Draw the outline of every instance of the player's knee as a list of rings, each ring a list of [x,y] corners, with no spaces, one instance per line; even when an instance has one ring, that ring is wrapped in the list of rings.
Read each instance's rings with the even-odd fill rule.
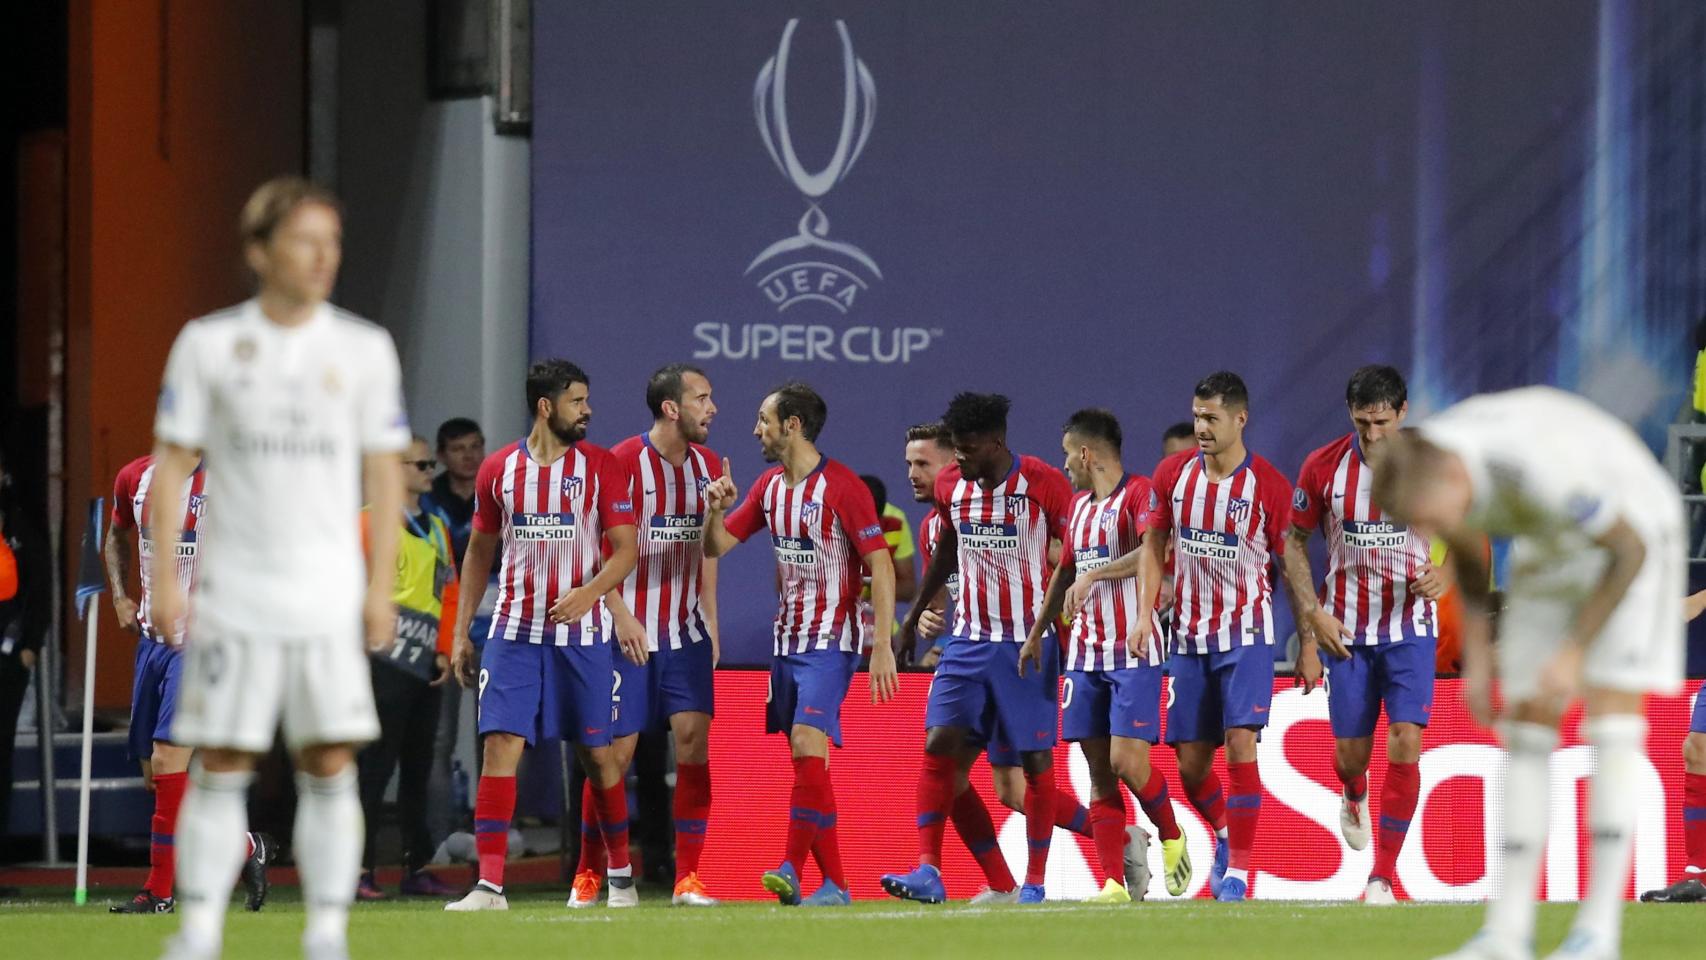
[[[1344,738],[1336,741],[1334,757],[1335,773],[1342,779],[1354,777],[1366,772],[1369,764],[1372,750],[1372,738]],[[1389,735],[1389,750],[1396,742],[1393,735]]]
[[[1024,780],[1018,769],[1012,768],[992,769],[992,781],[998,801],[1007,808],[1019,812],[1023,812],[1026,789]]]
[[[1697,774],[1706,773],[1706,734],[1698,733],[1689,733],[1685,739],[1683,745],[1683,756],[1687,772]]]
[[[523,738],[510,734],[493,732],[485,735],[482,742],[483,773],[490,776],[507,777],[515,774],[521,753],[525,746]]]
[[[824,732],[815,728],[796,725],[790,733],[789,739],[792,754],[795,758],[810,756],[827,756],[828,739]]]
[[[1129,784],[1142,784],[1149,779],[1151,768],[1147,749],[1134,749],[1122,751],[1116,751],[1112,758],[1113,773],[1121,780]]]
[[[199,752],[197,759],[202,769],[212,773],[242,773],[253,769],[254,759],[251,755],[234,750],[209,748]]]
[[[929,729],[926,736],[925,752],[937,755],[957,756],[963,752],[965,747],[963,731],[954,727],[937,726]]]
[[[1389,728],[1388,743],[1388,756],[1390,761],[1400,763],[1414,763],[1419,760],[1422,740],[1422,730],[1418,725],[1409,723],[1395,723]]]
[[[352,746],[345,744],[333,744],[331,745],[317,745],[301,748],[296,758],[296,767],[302,772],[317,778],[325,778],[339,775],[354,762],[355,750]]]
[[[1051,769],[1053,765],[1053,756],[1050,750],[1030,751],[1022,753],[1020,757],[1022,768],[1026,776],[1038,776]]]
[[[1248,728],[1233,728],[1226,731],[1225,744],[1226,757],[1229,762],[1250,762],[1256,759],[1258,741],[1256,731]]]

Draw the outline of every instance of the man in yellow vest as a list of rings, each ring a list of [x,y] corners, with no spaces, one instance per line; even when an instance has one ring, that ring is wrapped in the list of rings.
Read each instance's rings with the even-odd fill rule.
[[[436,462],[425,439],[414,437],[403,461],[405,491],[403,516],[389,521],[402,523],[394,595],[397,608],[397,639],[392,646],[372,654],[372,681],[382,734],[359,754],[361,794],[366,822],[366,845],[358,900],[377,900],[385,897],[375,878],[379,809],[392,774],[400,767],[398,804],[403,843],[403,895],[445,898],[458,892],[424,869],[436,849],[426,821],[427,787],[440,708],[441,687],[449,678],[449,651],[458,594],[455,556],[446,519],[421,498],[431,489]],[[364,543],[369,540],[373,519],[365,508],[361,516]]]

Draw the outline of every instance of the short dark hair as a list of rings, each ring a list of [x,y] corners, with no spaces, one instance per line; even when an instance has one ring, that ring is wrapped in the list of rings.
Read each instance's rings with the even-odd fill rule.
[[[1387,365],[1367,365],[1355,371],[1348,382],[1346,393],[1346,404],[1352,409],[1388,405],[1395,411],[1404,406],[1407,401],[1407,386],[1400,372],[1394,367]]]
[[[483,438],[483,432],[477,422],[470,418],[464,417],[453,417],[441,423],[436,432],[437,449],[442,450],[447,447],[450,442],[472,434],[479,435]]]
[[[1164,444],[1171,440],[1180,439],[1195,440],[1195,429],[1190,421],[1180,421],[1166,428],[1162,438]]]
[[[1120,451],[1123,439],[1121,427],[1115,415],[1104,408],[1084,408],[1072,414],[1062,428],[1063,432],[1088,440],[1097,440],[1108,444],[1117,455]]]
[[[1231,407],[1248,408],[1249,404],[1248,390],[1242,378],[1236,373],[1224,370],[1210,374],[1199,381],[1194,388],[1194,397],[1198,399],[1219,399],[1224,406]]]
[[[684,393],[684,375],[691,373],[706,377],[702,368],[686,363],[672,363],[659,369],[652,374],[648,382],[645,399],[647,407],[655,420],[663,416],[662,405],[665,401],[675,401],[679,403]]]
[[[952,437],[966,435],[1005,434],[1007,427],[1007,417],[1010,407],[1010,401],[1005,395],[962,392],[953,397],[941,420],[942,425]]]
[[[951,442],[947,431],[940,422],[928,422],[914,425],[907,430],[906,439],[907,443],[919,441],[932,442],[945,449],[951,448]]]
[[[560,358],[551,358],[534,362],[527,372],[526,389],[527,402],[530,412],[536,411],[538,399],[546,399],[554,403],[557,397],[575,383],[590,385],[590,381],[586,373],[574,363]]]
[[[815,443],[827,420],[827,405],[823,398],[809,385],[801,381],[790,381],[772,390],[769,395],[776,398],[776,414],[778,421],[784,423],[791,418],[799,419],[805,438],[810,442]]]
[[[872,497],[878,514],[880,515],[888,503],[888,498],[884,482],[879,478],[873,475],[861,474],[860,478],[868,489]]]

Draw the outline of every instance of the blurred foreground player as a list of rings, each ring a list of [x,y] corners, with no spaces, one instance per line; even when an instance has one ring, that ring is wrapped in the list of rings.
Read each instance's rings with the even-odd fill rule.
[[[296,856],[306,909],[305,955],[326,960],[347,957],[346,920],[359,873],[363,830],[354,759],[357,747],[379,733],[361,628],[372,650],[395,641],[392,590],[399,531],[392,523],[375,528],[366,576],[357,521],[362,488],[376,513],[398,515],[402,488],[398,454],[408,443],[395,347],[384,329],[327,304],[341,257],[341,214],[333,195],[300,179],[284,178],[258,188],[240,218],[245,258],[261,285],[256,299],[186,324],[170,352],[158,406],[153,476],[147,502],[149,537],[154,544],[180,543],[185,517],[181,498],[201,450],[207,470],[206,497],[218,507],[196,523],[198,549],[211,559],[197,579],[172,742],[196,750],[176,835],[180,929],[166,951],[171,958],[215,957],[220,954],[227,898],[244,860],[247,791],[257,758],[271,747],[280,722],[297,768]],[[172,631],[188,611],[174,550],[157,549],[153,555],[151,623]]]
[[[560,739],[572,743],[594,789],[600,830],[607,853],[611,907],[632,907],[639,901],[629,857],[625,775],[612,748],[614,673],[598,602],[632,571],[638,553],[626,472],[609,452],[584,440],[591,413],[588,376],[579,366],[559,358],[533,363],[524,384],[534,421],[528,436],[489,455],[477,475],[472,529],[462,571],[452,661],[459,683],[476,687],[483,760],[474,813],[480,880],[463,899],[446,905],[449,911],[508,910],[502,882],[516,797],[516,774],[524,749]],[[477,655],[467,630],[486,590],[493,557],[502,544],[496,612],[485,649]]]
[[[1389,723],[1378,840],[1364,901],[1373,905],[1392,904],[1396,863],[1417,804],[1422,733],[1429,720],[1433,698],[1438,615],[1435,602],[1445,587],[1444,577],[1430,564],[1430,541],[1382,514],[1372,498],[1373,470],[1407,414],[1407,388],[1398,370],[1388,366],[1367,366],[1355,372],[1347,385],[1346,400],[1354,431],[1312,452],[1302,464],[1294,493],[1286,568],[1297,601],[1300,642],[1297,670],[1305,696],[1322,680],[1321,648],[1335,659],[1327,665],[1329,714],[1335,741],[1334,766],[1342,786],[1341,831],[1351,849],[1365,850],[1371,838],[1367,774],[1373,747],[1373,735],[1383,703]],[[1308,558],[1308,538],[1318,528],[1328,543],[1329,568],[1318,594]]]
[[[607,631],[619,642],[612,647],[616,678],[615,765],[626,772],[642,732],[669,729],[674,739],[677,778],[674,794],[676,873],[673,906],[715,906],[697,875],[711,804],[708,739],[713,710],[718,638],[715,600],[717,563],[704,557],[702,547],[706,491],[723,470],[719,457],[704,444],[716,410],[710,382],[700,368],[673,363],[653,373],[646,388],[646,404],[654,419],[649,431],[615,444],[611,452],[627,475],[638,535],[638,561],[621,586],[606,596]],[[606,860],[596,821],[595,788],[589,778],[584,789],[581,856],[569,905],[578,908],[595,904]]]
[[[1686,861],[1683,871],[1676,881],[1665,887],[1643,892],[1640,899],[1644,902],[1694,903],[1706,902],[1706,697],[1697,696],[1692,711],[1689,732],[1685,738],[1682,749],[1685,767],[1685,784],[1682,811]],[[1688,596],[1685,602],[1685,619],[1692,622],[1706,610],[1706,590]]]
[[[149,873],[142,889],[130,900],[110,907],[111,913],[168,913],[174,911],[175,828],[188,777],[192,749],[172,743],[171,730],[182,680],[182,629],[161,632],[152,622],[150,581],[155,547],[148,532],[148,496],[154,473],[152,456],[144,456],[128,463],[116,476],[111,520],[103,552],[118,627],[139,633],[129,729],[129,753],[140,765],[145,785],[154,793]],[[193,586],[197,554],[196,525],[206,508],[205,473],[198,463],[174,507],[184,515],[181,535],[173,550],[180,589],[187,591]],[[268,893],[266,866],[274,852],[271,837],[246,831],[247,854],[242,871],[248,910],[260,910]],[[129,598],[131,555],[137,555],[141,602]]]
[[[1578,698],[1584,704],[1583,736],[1596,748],[1588,817],[1592,871],[1573,928],[1553,958],[1617,958],[1623,897],[1630,870],[1638,785],[1646,735],[1644,696],[1678,690],[1682,678],[1685,523],[1676,484],[1627,426],[1582,398],[1544,386],[1470,398],[1393,441],[1375,473],[1375,502],[1396,521],[1439,533],[1455,556],[1464,593],[1464,695],[1473,717],[1484,725],[1492,723],[1491,680],[1501,677],[1504,706],[1499,730],[1509,755],[1503,814],[1503,862],[1481,931],[1452,960],[1506,960],[1533,956],[1536,884],[1550,818],[1548,760],[1557,743],[1560,717]],[[1490,646],[1486,572],[1476,548],[1476,535],[1511,538],[1510,574],[1496,648]]]
[[[1193,872],[1163,775],[1151,766],[1150,750],[1159,741],[1163,651],[1154,619],[1160,576],[1158,558],[1145,545],[1157,498],[1147,477],[1127,473],[1121,460],[1122,430],[1112,412],[1092,408],[1075,412],[1064,426],[1062,442],[1066,472],[1075,489],[1060,561],[1038,620],[1020,653],[1021,664],[1038,660],[1044,628],[1064,610],[1072,619],[1066,643],[1065,703],[1062,709],[1062,738],[1079,744],[1088,765],[1092,793],[1091,822],[1104,887],[1091,901],[1117,904],[1144,898],[1149,879],[1147,862],[1129,863],[1128,835],[1142,828],[1127,826],[1121,781],[1128,786],[1158,831],[1162,845],[1166,888],[1173,897],[1184,894]],[[1143,632],[1134,629],[1139,620],[1150,624]]]
[[[1270,566],[1283,547],[1291,506],[1291,484],[1267,460],[1247,450],[1242,437],[1249,413],[1248,390],[1238,374],[1222,371],[1201,379],[1193,391],[1192,410],[1199,449],[1167,456],[1157,467],[1153,481],[1158,501],[1150,522],[1159,535],[1149,542],[1159,567],[1165,545],[1172,545],[1175,570],[1172,649],[1168,660],[1172,678],[1167,737],[1176,751],[1181,781],[1189,799],[1216,835],[1215,859],[1210,872],[1210,891],[1219,901],[1244,901],[1263,794],[1257,759],[1258,732],[1266,726],[1273,688],[1275,643]],[[1216,750],[1224,743],[1229,781],[1226,794],[1212,766]],[[1133,629],[1147,630],[1148,621],[1138,620]]]
[[[780,386],[762,401],[755,430],[765,461],[778,464],[759,476],[738,508],[729,512],[739,494],[727,470],[706,491],[705,556],[716,559],[761,530],[769,529],[781,578],[767,713],[767,732],[788,734],[794,773],[784,859],[777,868],[762,875],[762,886],[785,905],[802,904],[799,875],[810,852],[825,876],[823,886],[803,901],[806,906],[847,906],[850,900],[836,829],[837,806],[828,763],[828,744],[841,745],[840,711],[859,661],[863,629],[858,607],[864,570],[869,572],[876,634],[882,639],[891,635],[894,605],[893,562],[868,489],[850,468],[821,454],[816,443],[827,417],[827,404],[810,386],[796,382]],[[870,694],[873,703],[888,702],[896,692],[896,663],[891,643],[875,643],[870,660]]]

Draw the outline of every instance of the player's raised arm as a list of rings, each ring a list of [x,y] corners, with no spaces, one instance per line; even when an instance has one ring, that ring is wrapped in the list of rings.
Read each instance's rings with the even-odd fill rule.
[[[728,458],[722,458],[723,473],[708,485],[705,493],[706,511],[704,533],[702,541],[705,556],[709,559],[716,559],[726,554],[741,542],[742,538],[731,533],[725,522],[725,515],[733,509],[738,498],[738,489],[732,479]]]
[[[174,501],[194,470],[198,459],[197,451],[166,441],[159,441],[154,451],[154,473],[148,496],[149,537],[155,544],[175,544],[181,539],[184,516]],[[154,550],[151,575],[152,593],[152,623],[161,636],[174,639],[182,637],[182,626],[187,609],[187,597],[177,575],[175,551],[169,549]]]

